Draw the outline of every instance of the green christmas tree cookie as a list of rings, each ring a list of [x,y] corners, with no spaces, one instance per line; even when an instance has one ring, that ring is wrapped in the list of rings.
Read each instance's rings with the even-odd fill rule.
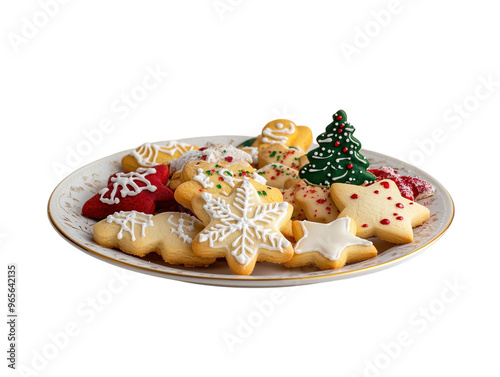
[[[340,110],[333,115],[333,122],[326,127],[326,131],[317,137],[317,142],[319,146],[307,153],[309,163],[301,168],[299,172],[299,176],[310,184],[329,187],[333,183],[348,183],[357,185],[361,185],[366,182],[371,182],[377,180],[374,175],[366,171],[369,166],[368,160],[359,152],[361,148],[361,143],[353,135],[355,129],[351,124],[347,122],[347,114],[342,110]]]

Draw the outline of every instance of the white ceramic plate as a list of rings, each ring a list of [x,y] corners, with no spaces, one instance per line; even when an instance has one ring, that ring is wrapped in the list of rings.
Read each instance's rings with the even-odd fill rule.
[[[431,218],[421,226],[414,228],[414,242],[410,244],[395,245],[375,239],[373,241],[380,253],[377,257],[335,270],[319,270],[315,267],[287,268],[281,265],[266,262],[258,263],[251,276],[237,276],[232,274],[225,261],[219,261],[207,268],[189,268],[165,263],[158,254],[152,253],[142,259],[116,250],[103,247],[94,242],[92,236],[92,226],[96,222],[81,216],[82,205],[105,185],[110,175],[122,169],[120,161],[123,156],[132,151],[128,150],[104,158],[82,167],[63,180],[54,190],[49,200],[48,207],[49,217],[57,232],[74,246],[95,257],[121,267],[156,276],[195,283],[225,286],[250,287],[266,287],[289,286],[322,282],[356,276],[380,270],[407,260],[441,237],[450,225],[454,215],[454,207],[452,199],[444,187],[430,175],[419,169],[401,161],[375,152],[363,150],[362,154],[370,160],[370,169],[388,165],[405,175],[416,175],[432,183],[436,190],[435,195],[419,202],[430,209]],[[244,136],[217,136],[215,137],[200,137],[178,140],[200,146],[208,142],[237,145],[250,137]]]

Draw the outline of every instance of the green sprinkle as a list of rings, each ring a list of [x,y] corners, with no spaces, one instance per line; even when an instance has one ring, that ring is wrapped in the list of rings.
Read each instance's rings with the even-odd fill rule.
[[[222,186],[219,184],[216,186],[218,189],[221,189]]]
[[[261,191],[257,191],[258,195],[261,196],[262,196],[262,192]]]
[[[208,169],[205,173],[210,176],[212,175],[211,171],[209,170]]]
[[[270,157],[274,157],[276,155],[276,151],[273,151],[270,155]]]
[[[267,192],[265,191],[262,192],[263,196],[267,196]]]

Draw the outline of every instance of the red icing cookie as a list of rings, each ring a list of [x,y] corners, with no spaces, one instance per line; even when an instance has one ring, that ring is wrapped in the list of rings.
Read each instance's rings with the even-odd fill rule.
[[[369,169],[368,171],[376,176],[377,181],[389,179],[395,182],[400,191],[402,196],[410,200],[419,200],[433,195],[434,191],[434,187],[428,182],[417,177],[405,176],[401,175],[391,167],[385,166],[379,169]]]
[[[140,168],[134,171],[128,173],[124,172],[119,172],[114,174],[109,178],[107,187],[103,188],[83,205],[82,212],[83,216],[96,219],[102,219],[113,213],[121,211],[130,211],[134,210],[148,214],[152,214],[159,209],[172,203],[173,199],[173,193],[166,185],[169,175],[169,168],[164,165],[158,165],[150,168]]]

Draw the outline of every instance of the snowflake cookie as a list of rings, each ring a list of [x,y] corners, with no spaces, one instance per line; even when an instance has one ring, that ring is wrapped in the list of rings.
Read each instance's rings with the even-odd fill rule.
[[[343,217],[328,223],[321,223],[306,221],[294,221],[292,226],[295,239],[299,241],[294,245],[294,255],[290,261],[285,263],[285,267],[295,267],[311,265],[315,265],[322,269],[337,269],[342,267],[347,263],[357,262],[377,256],[377,251],[371,242],[356,236],[356,224],[348,217]]]
[[[428,208],[417,203],[402,197],[396,184],[392,180],[386,179],[368,186],[357,186],[349,184],[337,183],[331,184],[330,193],[332,199],[341,212],[338,217],[348,216],[356,222],[357,228],[357,236],[364,238],[375,236],[386,241],[399,244],[413,242],[413,232],[412,227],[420,225],[429,218],[430,212]]]
[[[265,203],[254,186],[249,179],[245,178],[242,182],[238,183],[228,196],[211,194],[207,192],[202,193],[193,199],[193,211],[203,222],[205,229],[197,235],[193,242],[193,252],[201,257],[212,258],[224,257],[233,273],[239,275],[251,275],[257,261],[264,261],[282,263],[290,260],[293,254],[292,244],[283,236],[280,230],[291,218],[293,207],[286,202]]]
[[[152,252],[158,253],[166,263],[179,264],[192,267],[199,266],[207,266],[215,262],[215,258],[203,258],[194,254],[191,247],[193,239],[203,228],[203,224],[199,220],[192,216],[175,212],[165,212],[154,216],[135,211],[119,211],[94,225],[93,234],[94,240],[100,245],[111,248],[117,248],[128,254],[143,257]]]

